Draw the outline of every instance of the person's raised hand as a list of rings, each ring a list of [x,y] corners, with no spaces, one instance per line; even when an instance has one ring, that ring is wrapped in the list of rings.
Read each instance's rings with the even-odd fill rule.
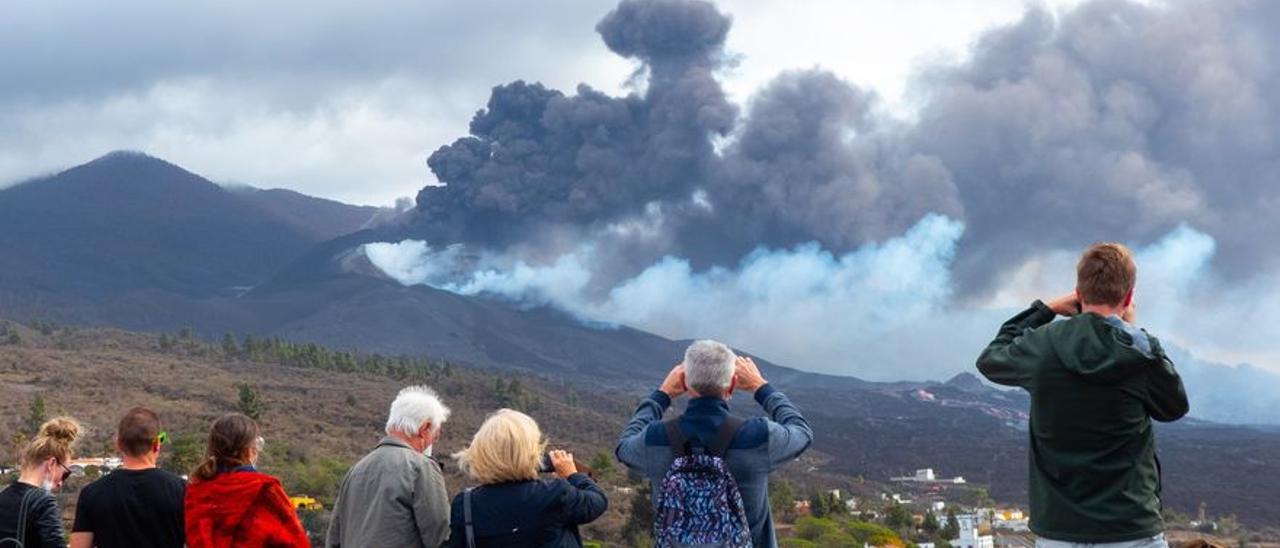
[[[735,370],[736,386],[749,392],[754,392],[767,383],[760,372],[758,367],[750,357],[737,356],[735,360]]]
[[[1068,317],[1076,315],[1080,312],[1080,305],[1077,294],[1074,291],[1051,300],[1046,304],[1055,314]]]
[[[572,454],[562,450],[553,450],[549,452],[549,456],[556,474],[561,477],[566,479],[578,471]]]
[[[673,400],[684,394],[686,390],[684,373],[685,369],[683,364],[678,364],[670,371],[659,389]]]

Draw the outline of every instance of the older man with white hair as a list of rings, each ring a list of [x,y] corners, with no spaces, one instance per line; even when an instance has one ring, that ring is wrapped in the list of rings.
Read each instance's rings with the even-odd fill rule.
[[[346,476],[338,494],[327,535],[326,547],[361,547],[384,546],[438,548],[449,536],[449,499],[439,465],[430,457],[432,449],[450,412],[433,390],[425,386],[410,386],[400,391],[391,406],[385,430],[386,434],[373,451],[360,460]]]
[[[653,484],[653,503],[658,507],[662,481],[678,454],[685,451],[684,442],[710,450],[718,444],[723,446],[723,459],[740,491],[753,546],[760,548],[777,547],[768,496],[768,474],[780,465],[795,459],[812,444],[813,433],[807,422],[787,397],[766,381],[751,358],[737,356],[723,343],[702,339],[689,346],[682,362],[670,371],[660,388],[643,400],[622,432],[616,450],[617,458],[630,468],[647,476]],[[769,416],[746,420],[731,417],[728,402],[736,388],[750,392]],[[684,414],[666,421],[660,419],[673,400],[686,393],[691,395]]]

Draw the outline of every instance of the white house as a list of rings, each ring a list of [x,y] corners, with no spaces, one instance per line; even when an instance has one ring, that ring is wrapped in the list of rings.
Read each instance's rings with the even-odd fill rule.
[[[919,469],[911,476],[892,477],[890,481],[901,482],[934,483],[964,484],[966,482],[963,477],[947,478],[943,478],[937,477],[933,469],[928,468],[924,469]]]
[[[986,535],[980,534],[979,527],[980,520],[977,515],[969,514],[957,516],[960,531],[959,538],[949,542],[955,548],[994,548],[994,537],[991,535]]]

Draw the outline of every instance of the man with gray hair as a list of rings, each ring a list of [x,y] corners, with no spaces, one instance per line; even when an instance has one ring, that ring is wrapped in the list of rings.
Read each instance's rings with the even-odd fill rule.
[[[450,505],[440,467],[431,457],[432,448],[450,412],[433,390],[425,386],[410,386],[400,391],[391,406],[385,430],[386,435],[375,448],[349,471],[339,491],[327,534],[326,547],[344,547],[388,546],[437,548],[448,539]]]
[[[658,508],[662,479],[684,447],[673,447],[681,437],[691,446],[712,447],[721,436],[728,440],[723,457],[742,497],[753,546],[767,548],[777,547],[768,496],[768,474],[780,465],[795,459],[812,444],[813,434],[807,422],[787,397],[766,381],[751,358],[737,356],[723,343],[700,339],[687,348],[683,362],[672,369],[659,388],[643,400],[622,432],[615,453],[620,461],[649,478],[653,486],[653,503]],[[728,402],[736,389],[753,392],[755,401],[761,405],[768,416],[746,420],[731,418]],[[691,396],[683,414],[664,422],[662,416],[673,400],[686,393]],[[722,432],[724,425],[731,431]]]

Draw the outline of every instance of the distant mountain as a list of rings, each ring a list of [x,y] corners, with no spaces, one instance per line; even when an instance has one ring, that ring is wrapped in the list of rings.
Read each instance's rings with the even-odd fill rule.
[[[225,187],[233,194],[250,204],[284,221],[297,231],[317,241],[329,240],[363,229],[383,208],[350,205],[340,202],[306,195],[286,189],[263,189],[239,185]]]
[[[229,295],[260,282],[313,245],[319,238],[302,232],[280,218],[250,204],[201,177],[165,161],[139,153],[115,152],[52,176],[37,178],[0,191],[0,284],[4,289],[50,293],[56,297],[74,296],[95,299],[141,290],[157,290],[198,297]]]
[[[0,314],[18,320],[51,320],[82,325],[108,325],[148,331],[169,331],[189,326],[208,340],[230,333],[272,337],[390,355],[420,355],[524,375],[567,380],[582,390],[634,399],[651,389],[680,357],[687,343],[624,327],[592,325],[551,309],[520,309],[494,298],[463,296],[423,286],[406,287],[386,277],[363,256],[361,244],[413,237],[397,228],[368,229],[320,242],[319,232],[343,230],[308,217],[346,209],[295,196],[244,197],[161,160],[134,153],[115,153],[59,174],[0,191]],[[998,501],[1025,498],[1027,399],[1025,392],[993,389],[968,372],[942,383],[874,383],[854,378],[807,373],[759,360],[767,377],[794,398],[819,431],[815,447],[834,458],[818,468],[848,477],[886,478],[929,466],[990,486]],[[1280,510],[1260,502],[1280,488],[1280,477],[1265,471],[1280,460],[1280,436],[1259,430],[1186,422],[1160,431],[1169,505],[1191,513],[1201,499],[1256,523],[1280,523]],[[271,211],[291,201],[302,221]],[[748,398],[735,398],[743,412],[757,411]]]

